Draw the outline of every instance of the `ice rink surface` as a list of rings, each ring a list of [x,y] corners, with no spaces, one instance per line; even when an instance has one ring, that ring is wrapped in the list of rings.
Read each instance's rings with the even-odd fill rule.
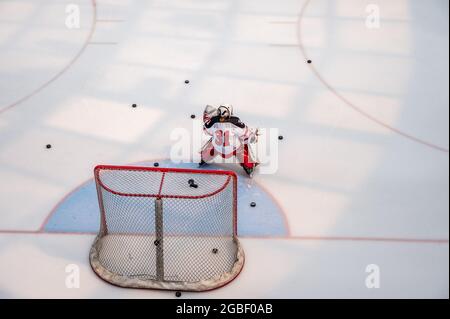
[[[45,229],[51,214],[66,197],[92,177],[93,167],[98,164],[126,164],[168,158],[173,141],[169,137],[174,128],[192,128],[191,113],[200,116],[205,104],[230,103],[244,122],[256,127],[277,128],[285,139],[279,143],[279,169],[274,175],[256,175],[253,180],[265,190],[287,217],[287,235],[241,236],[247,262],[241,275],[228,286],[212,292],[182,294],[184,298],[449,298],[449,3],[443,0],[150,0],[86,0],[56,1],[6,0],[0,3],[0,298],[175,298],[173,293],[118,288],[101,281],[89,267],[88,252],[96,234],[80,232],[50,232]],[[68,264],[80,267],[80,288],[66,288]],[[380,288],[367,289],[368,265],[376,265],[380,272]],[[66,27],[71,3],[80,7],[81,28]],[[366,19],[379,9],[380,27],[369,28]],[[264,222],[256,212],[244,221],[249,224]]]

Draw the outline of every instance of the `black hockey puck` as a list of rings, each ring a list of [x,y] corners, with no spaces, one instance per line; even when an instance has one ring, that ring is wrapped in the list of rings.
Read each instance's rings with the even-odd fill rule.
[[[156,161],[153,165],[155,166],[153,167],[159,167],[159,163],[157,162]]]
[[[311,60],[307,60],[307,63],[310,64],[313,62]]]
[[[189,185],[191,185],[195,183],[194,179],[189,179],[188,182]]]
[[[252,207],[256,207],[256,203],[255,202],[251,202],[250,205]]]
[[[194,188],[198,188],[198,184],[193,183],[189,185],[191,186],[190,187]]]
[[[191,82],[189,80],[185,80],[185,84],[189,84]]]
[[[215,247],[212,251],[213,254],[217,254],[218,253],[218,249],[216,248]]]
[[[178,298],[182,296],[182,293],[179,291],[178,290],[175,294],[176,297]]]
[[[196,117],[195,113],[194,115],[193,113],[190,117],[192,118],[190,119],[195,119]]]
[[[52,145],[51,144],[47,144],[46,147],[47,149],[51,149],[52,147]]]
[[[137,106],[137,104],[132,104],[132,108],[136,108]]]
[[[285,138],[281,135],[279,136],[278,137],[279,140],[283,140]]]

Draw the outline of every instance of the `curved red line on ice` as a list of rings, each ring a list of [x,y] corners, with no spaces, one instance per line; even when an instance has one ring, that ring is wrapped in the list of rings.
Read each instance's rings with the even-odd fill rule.
[[[309,64],[310,69],[322,84],[332,93],[346,105],[371,121],[399,135],[412,141],[442,152],[447,153],[450,151],[446,148],[421,139],[392,126],[380,120],[362,109],[350,101],[335,89],[332,85],[328,83],[325,79],[312,64]],[[308,60],[308,56],[305,48],[302,42],[301,31],[301,27],[304,16],[306,9],[309,4],[311,0],[306,0],[298,16],[297,25],[297,30],[298,46],[302,54],[306,60]]]
[[[27,100],[40,92],[51,84],[64,74],[70,67],[72,67],[79,58],[83,53],[89,44],[92,38],[96,28],[97,12],[97,7],[96,0],[91,0],[92,5],[93,9],[93,18],[90,31],[83,45],[76,55],[72,59],[65,67],[56,74],[49,80],[28,94],[24,96],[18,100],[7,106],[3,108],[0,108],[0,114],[1,114],[13,108]]]

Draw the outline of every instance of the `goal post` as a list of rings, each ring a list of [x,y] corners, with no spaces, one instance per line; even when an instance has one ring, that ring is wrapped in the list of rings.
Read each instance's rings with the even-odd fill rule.
[[[224,286],[238,276],[244,265],[244,253],[237,236],[237,177],[234,172],[215,170],[199,170],[168,168],[127,166],[109,166],[101,165],[94,169],[100,213],[100,230],[90,250],[90,262],[95,273],[108,282],[123,287],[189,291],[206,291]]]

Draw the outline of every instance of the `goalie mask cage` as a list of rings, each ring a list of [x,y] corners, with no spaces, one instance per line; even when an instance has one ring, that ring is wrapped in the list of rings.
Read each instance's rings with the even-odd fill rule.
[[[244,253],[237,237],[237,177],[235,173],[227,171],[195,170],[145,167],[97,166],[94,171],[100,211],[100,230],[91,248],[90,255],[90,262],[93,269],[101,278],[112,284],[124,287],[190,291],[205,291],[221,287],[232,281],[240,272],[244,263]]]

